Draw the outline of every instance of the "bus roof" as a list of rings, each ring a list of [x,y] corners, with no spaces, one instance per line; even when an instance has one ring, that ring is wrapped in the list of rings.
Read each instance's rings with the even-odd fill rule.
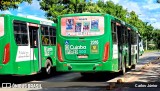
[[[53,21],[41,18],[33,16],[18,16],[7,14],[0,14],[0,16],[7,16],[11,17],[20,18],[32,20],[39,21],[41,23],[39,24],[49,25],[53,25],[55,23]]]
[[[138,33],[138,29],[135,27],[129,24],[127,24],[127,26],[135,31],[137,32],[135,33]]]
[[[102,15],[106,15],[102,13],[89,13],[83,12],[85,13],[80,13],[68,14],[60,15],[60,17],[66,17],[79,16],[85,16],[83,15],[88,16],[93,16],[98,15],[96,16]]]
[[[30,16],[26,16],[26,18],[33,19],[41,21],[44,21],[54,23],[53,21],[42,18],[37,17],[33,16],[32,16],[28,15]]]

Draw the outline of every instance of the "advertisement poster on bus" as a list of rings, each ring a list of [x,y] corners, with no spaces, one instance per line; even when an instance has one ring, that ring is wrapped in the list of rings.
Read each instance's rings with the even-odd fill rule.
[[[67,19],[66,22],[66,30],[72,30],[73,29],[73,25],[74,21],[73,19]]]
[[[81,25],[83,24],[79,23],[76,23],[75,28],[75,32],[81,32]]]
[[[98,30],[99,28],[98,29],[99,22],[98,18],[97,20],[91,20],[91,30],[93,31],[94,30]]]
[[[84,22],[83,27],[83,31],[85,32],[89,32],[90,23],[88,22]]]
[[[95,36],[104,34],[104,17],[102,16],[75,16],[73,17],[66,17],[61,19],[61,34],[64,36]]]
[[[4,35],[4,18],[2,17],[0,17],[0,37]]]

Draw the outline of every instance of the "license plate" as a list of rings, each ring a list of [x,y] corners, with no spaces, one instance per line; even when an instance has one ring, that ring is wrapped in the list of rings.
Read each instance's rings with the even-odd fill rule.
[[[86,55],[78,55],[78,58],[88,58],[88,56]]]

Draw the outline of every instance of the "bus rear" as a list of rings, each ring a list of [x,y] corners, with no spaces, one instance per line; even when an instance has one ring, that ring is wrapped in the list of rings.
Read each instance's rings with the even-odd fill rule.
[[[58,18],[59,26],[58,24],[57,39],[57,56],[58,54],[57,61],[57,67],[56,65],[57,71],[75,71],[79,72],[88,71],[90,72],[95,71],[109,70],[109,64],[108,67],[104,68],[103,67],[102,63],[108,60],[109,54],[109,35],[107,35],[107,31],[105,34],[104,22],[105,18],[104,15],[100,14],[74,14],[72,15],[62,16]],[[107,64],[109,63],[108,61]]]

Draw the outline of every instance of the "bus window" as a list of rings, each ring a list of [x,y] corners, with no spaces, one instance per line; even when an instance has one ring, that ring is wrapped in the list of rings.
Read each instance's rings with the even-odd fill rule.
[[[55,45],[56,43],[56,29],[54,27],[50,27],[49,32],[50,30],[50,37],[51,45]]]
[[[77,16],[73,17],[67,17],[61,18],[61,35],[64,36],[94,36],[103,35],[104,33],[104,17],[102,16]]]
[[[125,28],[125,38],[124,36],[125,40],[125,43],[128,43],[128,31],[126,26]]]
[[[49,45],[49,41],[50,43],[49,38],[49,33],[48,26],[46,26],[42,25],[41,28],[42,37],[41,35],[42,39],[42,45]]]
[[[120,46],[123,42],[122,33],[123,33],[122,29],[123,30],[122,26],[117,25],[117,35],[118,43]]]
[[[14,33],[20,33],[19,24],[15,22],[14,25]]]
[[[22,22],[20,22],[14,21],[14,33],[16,44],[19,46],[27,46],[28,44],[28,38],[27,27],[26,23]]]
[[[28,44],[28,34],[25,34],[21,35],[22,40],[21,44],[26,44],[24,45]]]
[[[30,26],[29,28],[30,40],[30,44],[31,48],[37,48],[38,46],[38,27],[36,27]]]
[[[27,33],[27,29],[26,24],[21,24],[20,28],[21,26],[21,33]]]
[[[116,30],[117,32],[116,27],[116,26],[114,22],[111,23],[112,32],[112,36],[113,44],[117,44],[117,35]]]
[[[122,36],[121,34],[122,38],[122,44],[126,44],[128,40],[127,39],[127,27],[124,25],[122,25],[121,30],[122,28],[121,32]]]
[[[44,27],[44,31],[45,35],[49,35],[49,33],[48,26],[46,27]]]
[[[131,44],[133,45],[137,43],[137,39],[136,34],[132,29],[131,34]]]

